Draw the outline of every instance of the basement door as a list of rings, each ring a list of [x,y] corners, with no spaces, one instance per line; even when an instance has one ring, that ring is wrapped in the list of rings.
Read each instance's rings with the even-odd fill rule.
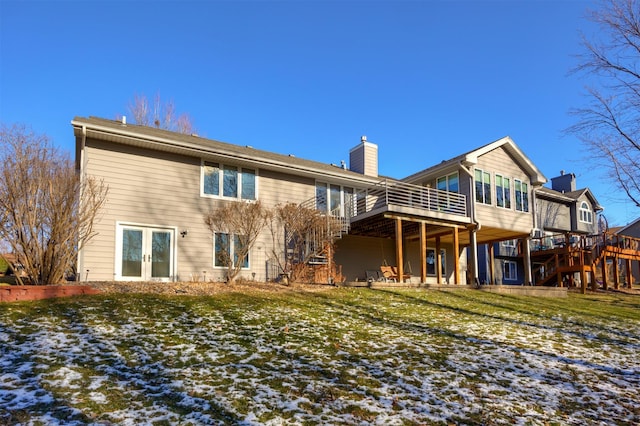
[[[136,281],[172,281],[174,276],[175,240],[175,230],[170,228],[147,227],[141,226],[119,225],[118,230],[116,267],[116,279]]]

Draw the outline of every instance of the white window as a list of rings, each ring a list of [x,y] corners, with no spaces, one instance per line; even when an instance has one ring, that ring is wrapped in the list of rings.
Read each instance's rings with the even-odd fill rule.
[[[459,193],[459,181],[458,172],[445,176],[441,177],[437,179],[437,189],[445,191]]]
[[[115,280],[142,281],[170,281],[174,279],[175,261],[175,241],[176,229],[171,227],[162,227],[123,223],[116,223],[116,245]]]
[[[247,200],[256,200],[256,171],[252,169],[248,169],[212,162],[205,161],[202,163],[201,184],[202,191],[201,195],[206,196],[232,198]]]
[[[507,261],[506,259],[503,263],[503,280],[517,280],[517,266],[516,262],[512,261]]]
[[[238,235],[223,233],[214,233],[214,267],[234,267],[240,263],[242,264],[241,268],[245,269],[249,268],[249,253],[242,257],[242,240]]]
[[[325,212],[331,213],[336,216],[351,217],[355,214],[356,208],[356,200],[354,187],[345,187],[335,184],[330,184],[323,182],[316,182],[316,209]]]
[[[511,209],[511,200],[510,179],[501,175],[496,174],[495,178],[496,198],[496,206]]]
[[[518,179],[514,179],[515,187],[515,195],[516,205],[515,207],[517,211],[528,212],[529,210],[528,184]]]
[[[517,240],[513,239],[511,240],[505,240],[501,242],[501,245],[504,247],[508,247],[515,248],[517,244]]]
[[[426,261],[427,265],[427,275],[437,275],[436,265],[437,267],[436,250],[434,249],[427,249],[427,257]],[[442,276],[446,276],[446,251],[443,249],[441,249],[441,266]]]
[[[476,202],[490,205],[492,204],[491,191],[491,175],[487,172],[476,168],[475,173],[475,198]]]
[[[593,215],[588,203],[583,201],[580,206],[579,211],[580,221],[584,223],[587,223],[592,224],[593,222]]]

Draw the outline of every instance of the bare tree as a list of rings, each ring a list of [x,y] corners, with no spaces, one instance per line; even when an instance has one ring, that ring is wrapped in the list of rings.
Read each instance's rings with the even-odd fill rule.
[[[63,281],[67,273],[73,270],[79,249],[95,235],[93,224],[100,208],[106,199],[107,189],[101,181],[77,174],[69,157],[54,147],[46,136],[35,134],[24,126],[15,125],[11,127],[2,125],[0,129],[0,160],[3,166],[0,172],[0,240],[4,240],[22,265],[30,282],[34,284],[53,284]]]
[[[310,280],[309,276],[312,271],[309,264],[315,259],[319,263],[325,263],[330,269],[333,264],[334,244],[337,237],[342,232],[342,224],[339,219],[315,209],[306,207],[293,203],[288,203],[276,206],[273,212],[270,227],[273,242],[271,255],[278,265],[281,271],[289,275],[292,282],[304,282]]]
[[[216,250],[214,264],[227,267],[226,277],[228,282],[233,282],[246,264],[249,253],[266,224],[269,214],[259,201],[257,202],[229,202],[205,215],[204,222],[214,235]]]
[[[637,0],[605,0],[601,9],[589,12],[588,18],[599,25],[602,38],[590,40],[583,36],[584,52],[581,56],[581,63],[574,71],[585,74],[593,78],[594,84],[586,89],[590,105],[572,111],[578,119],[577,123],[567,130],[572,133],[576,134],[588,148],[593,158],[615,185],[621,189],[628,198],[640,207],[640,8]]]
[[[159,94],[156,95],[151,102],[145,95],[139,95],[135,94],[133,100],[128,104],[128,109],[136,124],[168,130],[174,131],[185,134],[191,134],[195,132],[191,117],[187,114],[177,114],[173,100],[162,102]]]

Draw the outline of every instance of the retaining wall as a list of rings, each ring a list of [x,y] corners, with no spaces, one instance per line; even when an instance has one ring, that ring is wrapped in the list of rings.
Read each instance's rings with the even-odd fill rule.
[[[101,291],[84,285],[50,285],[38,286],[28,285],[26,286],[0,286],[0,302],[26,301],[37,300],[59,297],[64,297],[89,294],[97,294]]]

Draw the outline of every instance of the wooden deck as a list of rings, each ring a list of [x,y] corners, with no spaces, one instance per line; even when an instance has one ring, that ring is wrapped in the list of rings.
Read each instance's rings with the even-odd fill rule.
[[[638,261],[640,266],[640,239],[609,233],[604,233],[599,235],[585,236],[571,236],[567,235],[549,236],[532,240],[531,255],[532,263],[539,265],[533,270],[534,284],[538,286],[552,286],[563,287],[576,285],[574,275],[579,274],[579,284],[584,292],[589,281],[594,291],[600,286],[607,291],[611,283],[616,290],[623,284],[630,288],[633,283],[632,269],[633,261]],[[619,265],[623,261],[625,265],[625,276],[621,278]]]

